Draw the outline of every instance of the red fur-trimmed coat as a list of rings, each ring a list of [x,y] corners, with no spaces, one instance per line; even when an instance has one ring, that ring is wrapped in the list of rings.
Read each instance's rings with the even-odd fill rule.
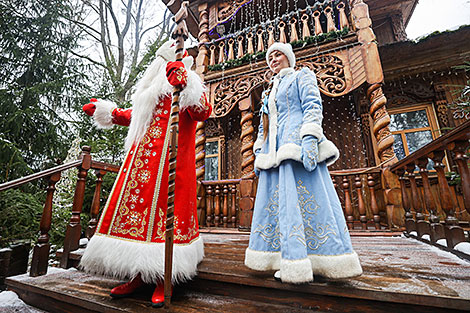
[[[171,93],[157,99],[150,123],[140,141],[134,142],[127,152],[111,193],[104,208],[95,234],[90,241],[81,262],[81,267],[90,272],[121,278],[131,278],[140,273],[145,282],[156,282],[162,279],[164,272],[164,261],[165,221],[167,205],[169,141],[170,137],[169,126]],[[195,275],[198,262],[202,260],[204,252],[202,240],[199,236],[196,208],[195,132],[197,122],[206,120],[211,115],[211,107],[204,93],[197,103],[185,106],[180,110],[179,119],[178,150],[177,156],[175,188],[175,201],[173,281],[183,281]],[[128,126],[132,118],[132,109],[111,108],[112,124]]]

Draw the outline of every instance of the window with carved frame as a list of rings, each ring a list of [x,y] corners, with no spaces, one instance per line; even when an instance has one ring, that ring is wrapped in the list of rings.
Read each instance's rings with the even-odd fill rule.
[[[430,142],[439,136],[438,127],[435,116],[435,113],[432,104],[422,104],[388,110],[391,120],[390,126],[389,127],[395,140],[393,148],[398,159],[402,159]]]
[[[206,154],[205,159],[205,180],[221,180],[222,158],[221,156],[224,139],[224,136],[218,136],[220,137],[208,138],[206,139],[205,150]]]

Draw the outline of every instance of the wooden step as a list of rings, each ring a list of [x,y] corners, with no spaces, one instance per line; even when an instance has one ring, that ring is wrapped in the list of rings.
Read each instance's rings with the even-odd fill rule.
[[[460,259],[453,255],[413,239],[400,237],[352,237],[353,246],[360,258],[364,274],[358,278],[336,281],[316,277],[314,282],[300,285],[284,284],[274,280],[273,271],[265,272],[253,271],[244,266],[244,253],[250,236],[237,234],[205,233],[203,237],[205,244],[205,257],[198,268],[199,274],[193,281],[176,287],[170,312],[302,312],[312,310],[323,312],[442,312],[467,311],[470,307],[470,263]],[[33,278],[26,275],[7,278],[8,288],[17,292],[26,303],[53,312],[148,312],[152,287],[128,299],[113,300],[108,294],[110,289],[119,284],[116,280],[93,276],[74,269],[53,269],[45,276]]]

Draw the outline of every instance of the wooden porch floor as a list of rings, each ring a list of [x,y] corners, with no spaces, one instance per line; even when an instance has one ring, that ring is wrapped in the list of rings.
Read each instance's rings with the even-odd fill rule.
[[[243,266],[244,251],[248,243],[248,235],[239,233],[225,234],[211,232],[203,234],[206,256],[199,266],[199,274],[195,280],[175,287],[171,312],[303,312],[307,311],[326,312],[437,312],[470,311],[470,263],[451,254],[412,239],[401,237],[376,237],[352,236],[353,245],[360,258],[364,273],[361,277],[340,281],[327,280],[317,277],[313,283],[298,285],[283,284],[273,279],[273,272],[255,272]],[[8,278],[7,283],[9,289],[17,292],[24,301],[51,312],[147,312],[153,309],[148,305],[152,290],[151,286],[133,298],[114,300],[108,296],[109,291],[119,281],[89,275],[74,269],[65,270],[53,269],[48,275],[31,279],[27,274]]]

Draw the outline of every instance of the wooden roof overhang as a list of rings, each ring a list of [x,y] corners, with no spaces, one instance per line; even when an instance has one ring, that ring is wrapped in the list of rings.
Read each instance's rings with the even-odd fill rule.
[[[364,0],[369,7],[369,12],[372,19],[375,22],[382,20],[389,17],[393,14],[401,14],[403,21],[404,26],[406,27],[418,3],[418,0]]]
[[[446,70],[453,66],[460,65],[466,61],[470,60],[470,24],[454,31],[450,31],[432,35],[417,42],[411,41],[398,42],[379,47],[380,56],[383,68],[385,78],[388,80],[397,78],[406,75],[414,75],[425,72]]]

